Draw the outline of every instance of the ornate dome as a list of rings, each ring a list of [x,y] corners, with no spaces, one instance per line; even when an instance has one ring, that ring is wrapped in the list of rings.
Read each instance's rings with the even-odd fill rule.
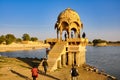
[[[62,12],[60,13],[58,17],[58,21],[62,19],[67,19],[68,20],[69,19],[71,21],[80,21],[80,18],[77,12],[69,8],[66,9]]]
[[[63,31],[66,31],[67,35],[68,33],[68,38],[70,38],[71,32],[74,32],[74,34],[76,37],[80,37],[80,31],[83,27],[83,25],[81,21],[80,22],[80,18],[77,12],[69,8],[66,9],[60,13],[55,24],[54,28],[57,29],[57,38],[58,38],[60,34],[60,39],[62,39],[62,35]]]

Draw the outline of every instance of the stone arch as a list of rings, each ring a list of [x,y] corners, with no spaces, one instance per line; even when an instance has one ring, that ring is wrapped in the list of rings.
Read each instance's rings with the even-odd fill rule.
[[[65,30],[67,32],[68,36],[68,38],[72,38],[70,37],[71,35],[71,30],[75,31],[74,32],[75,37],[78,38],[78,35],[80,35],[80,31],[82,27],[83,29],[83,25],[78,14],[78,13],[73,10],[69,8],[66,9],[62,12],[60,13],[57,19],[57,21],[55,25],[55,29],[57,29],[57,39],[63,40],[62,39],[63,31]]]
[[[66,30],[67,31],[69,27],[69,24],[65,21],[64,20],[61,24],[62,28],[62,30]]]
[[[78,37],[80,33],[80,26],[77,22],[73,22],[70,24],[71,28],[71,32],[73,32],[73,36],[76,38],[78,38]]]
[[[77,30],[75,29],[77,28],[71,28],[71,33],[70,31],[71,35],[71,36],[69,37],[74,38],[76,37],[75,34]]]
[[[63,30],[62,33],[62,39],[66,40],[68,37],[68,32],[65,30]],[[65,36],[66,33],[66,38]]]

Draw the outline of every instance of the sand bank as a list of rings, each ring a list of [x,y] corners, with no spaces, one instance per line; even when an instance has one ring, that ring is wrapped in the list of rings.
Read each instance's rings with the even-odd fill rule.
[[[49,44],[37,43],[39,44],[16,44],[4,45],[0,45],[0,52],[12,51],[25,50],[39,49],[48,48],[49,46]]]
[[[31,73],[31,69],[33,65],[33,64],[37,64],[39,66],[41,64],[41,60],[37,59],[23,58],[14,58],[0,57],[0,80],[32,80]],[[70,72],[71,66],[67,66],[60,69],[55,70],[57,71],[52,72],[48,72],[46,76],[43,72],[43,69],[39,69],[39,75],[37,79],[38,80],[71,80],[71,77]],[[83,67],[77,67],[77,68],[79,72],[78,80],[107,80],[107,76],[106,76],[102,74],[96,73],[98,72],[88,71],[83,68]]]

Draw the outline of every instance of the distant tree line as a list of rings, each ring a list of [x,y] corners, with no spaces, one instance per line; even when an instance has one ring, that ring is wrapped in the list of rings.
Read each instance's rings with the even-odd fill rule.
[[[120,41],[109,41],[109,43],[120,43]]]
[[[92,41],[95,45],[95,43],[108,43],[106,42],[108,41],[99,39],[95,39]]]
[[[94,39],[93,41],[89,41],[89,44],[95,44],[93,45],[100,43],[109,43],[107,44],[112,43],[120,43],[120,41],[108,41],[100,39]]]
[[[99,43],[107,43],[107,41],[105,40],[98,39],[94,39],[92,42],[94,46],[98,44]]]
[[[0,38],[0,44],[6,43],[5,44],[7,45],[12,43],[13,42],[20,43],[18,42],[27,41],[37,41],[39,39],[36,37],[30,37],[30,35],[26,33],[24,34],[23,34],[22,38],[16,38],[13,34],[1,35]]]

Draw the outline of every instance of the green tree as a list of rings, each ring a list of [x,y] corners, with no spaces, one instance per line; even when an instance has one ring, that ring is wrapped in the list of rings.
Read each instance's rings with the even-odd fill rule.
[[[106,40],[96,39],[95,40],[94,38],[93,43],[101,43],[108,42]]]
[[[92,42],[95,44],[96,43],[100,43],[101,39],[94,39]]]
[[[30,39],[30,38],[29,34],[25,33],[25,35],[24,33],[22,39],[25,41],[29,41]]]
[[[22,39],[21,38],[17,38],[16,41],[18,43],[22,41]]]
[[[0,38],[0,44],[2,44],[5,40],[5,36],[3,35],[1,35]]]
[[[8,34],[4,37],[6,38],[6,43],[7,45],[13,43],[11,42],[15,42],[16,38],[13,34]]]
[[[90,42],[89,40],[89,44],[92,44],[91,40]]]
[[[92,41],[95,46],[97,43],[108,43],[106,42],[108,41],[99,39],[95,39]]]
[[[31,41],[37,41],[39,39],[36,37],[31,37]]]

